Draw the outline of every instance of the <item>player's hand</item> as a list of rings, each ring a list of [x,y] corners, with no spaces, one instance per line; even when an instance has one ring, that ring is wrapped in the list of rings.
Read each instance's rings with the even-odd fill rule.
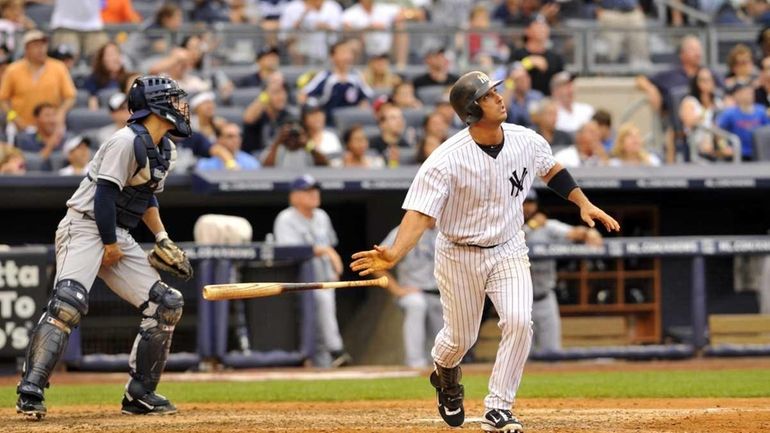
[[[358,272],[360,276],[366,276],[379,271],[384,271],[392,268],[396,263],[396,257],[390,248],[375,245],[373,250],[365,251],[356,253],[351,257],[355,260],[350,265],[351,270]]]
[[[397,286],[399,287],[394,287],[393,293],[396,297],[401,298],[410,294],[415,293],[420,291],[420,289],[416,287],[406,286]]]
[[[342,274],[344,265],[341,258],[334,248],[329,247],[327,256],[330,260],[334,271],[338,277]]]
[[[603,243],[603,238],[597,230],[593,229],[588,229],[586,233],[585,240],[585,244],[591,246],[601,246]]]
[[[581,218],[589,227],[594,228],[595,224],[594,220],[597,220],[604,225],[608,232],[616,231],[620,232],[620,225],[616,220],[594,205],[590,203],[580,208],[580,212]]]
[[[104,253],[102,259],[102,266],[111,266],[117,263],[124,255],[120,249],[117,243],[110,244],[104,245]]]

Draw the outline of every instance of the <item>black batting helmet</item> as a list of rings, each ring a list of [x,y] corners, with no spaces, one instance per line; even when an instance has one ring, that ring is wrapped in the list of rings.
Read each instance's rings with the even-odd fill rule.
[[[459,78],[450,90],[450,103],[455,111],[461,119],[468,125],[478,122],[483,116],[482,110],[476,101],[491,90],[501,84],[502,80],[493,82],[487,75],[479,71],[473,71],[466,74]]]
[[[152,75],[137,77],[129,89],[128,101],[128,109],[132,113],[127,123],[132,123],[142,119],[153,113],[170,122],[174,125],[174,129],[170,133],[179,137],[189,137],[192,133],[189,115],[189,109],[186,103],[182,103],[182,99],[186,97],[187,93],[181,89],[175,80],[166,77]]]

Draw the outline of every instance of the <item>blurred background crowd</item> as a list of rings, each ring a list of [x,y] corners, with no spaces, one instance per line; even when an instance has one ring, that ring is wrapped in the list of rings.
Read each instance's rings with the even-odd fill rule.
[[[0,0],[0,175],[42,171],[81,176],[93,152],[128,119],[126,91],[137,74],[152,73],[172,76],[188,92],[194,136],[178,141],[177,173],[215,169],[252,170],[264,167],[304,168],[312,166],[387,168],[419,164],[448,137],[463,127],[448,102],[448,89],[462,72],[480,69],[501,80],[510,121],[534,129],[549,141],[562,165],[655,166],[680,162],[713,163],[769,159],[770,27],[770,4],[765,0],[508,0],[486,1],[460,0],[184,0],[164,2],[145,0]],[[626,78],[654,116],[652,126],[635,123],[633,113],[617,109],[619,97],[607,91],[592,98],[581,98],[580,84],[613,77]]]

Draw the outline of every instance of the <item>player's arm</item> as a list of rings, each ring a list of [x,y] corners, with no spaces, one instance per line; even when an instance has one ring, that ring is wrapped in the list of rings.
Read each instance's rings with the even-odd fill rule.
[[[168,238],[168,235],[161,220],[159,210],[159,204],[155,195],[153,195],[147,209],[143,215],[142,220],[144,223],[156,238],[156,242],[161,238]]]
[[[595,225],[594,220],[597,220],[603,224],[608,231],[620,231],[620,226],[618,222],[599,208],[591,203],[566,169],[561,164],[557,163],[542,178],[549,188],[562,197],[576,204],[580,209],[581,219],[592,229]]]
[[[98,179],[94,199],[94,217],[104,248],[104,253],[102,259],[102,265],[106,266],[110,266],[116,263],[121,259],[123,255],[117,243],[116,228],[116,202],[120,192],[120,185],[105,179]]]
[[[416,245],[424,232],[435,223],[435,219],[425,214],[412,210],[407,210],[400,224],[396,238],[392,246],[390,247],[375,245],[373,250],[365,251],[356,253],[351,257],[355,260],[350,265],[352,270],[362,276],[366,276],[378,271],[384,271],[390,269]]]

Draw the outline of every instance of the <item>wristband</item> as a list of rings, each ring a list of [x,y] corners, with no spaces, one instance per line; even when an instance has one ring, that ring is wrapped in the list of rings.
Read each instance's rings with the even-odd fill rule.
[[[169,236],[167,232],[166,231],[162,231],[155,234],[155,238],[156,242],[160,242],[165,239],[169,239]]]
[[[522,66],[527,70],[531,70],[534,66],[532,60],[529,56],[525,57],[521,60],[521,62]]]
[[[267,104],[269,101],[269,95],[265,91],[261,92],[258,98],[259,98],[259,102],[260,102],[263,104]]]
[[[548,183],[547,186],[563,198],[568,200],[569,194],[574,189],[579,187],[569,172],[565,169],[560,170]]]
[[[237,168],[237,162],[233,159],[229,159],[224,162],[226,169],[233,169]]]
[[[509,78],[504,81],[504,85],[507,90],[514,90],[515,88],[515,84],[513,80]]]

